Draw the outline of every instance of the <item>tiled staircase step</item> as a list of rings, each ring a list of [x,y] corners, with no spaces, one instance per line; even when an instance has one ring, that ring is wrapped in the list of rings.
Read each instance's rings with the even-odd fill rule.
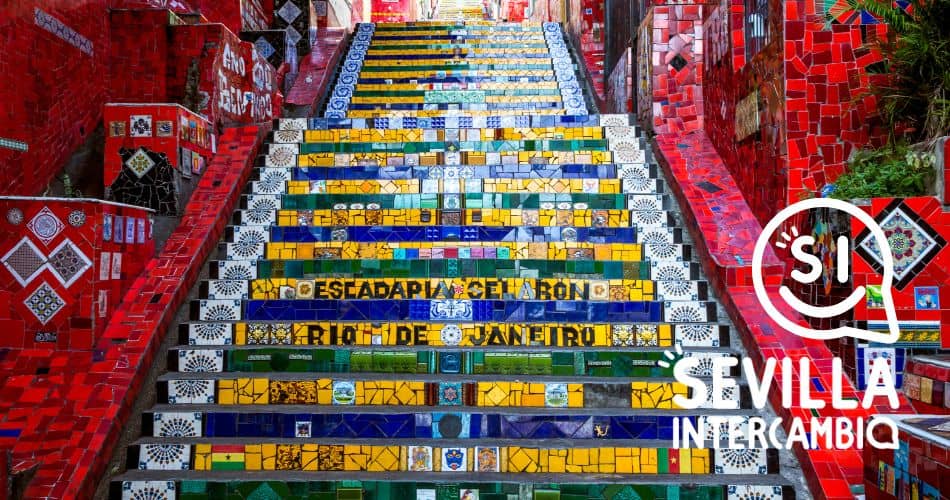
[[[455,179],[437,179],[329,180],[301,181],[291,180],[278,187],[279,191],[267,195],[286,194],[297,195],[330,193],[335,194],[414,194],[445,193],[542,193],[560,194],[577,193],[600,194],[648,194],[639,189],[628,189],[629,183],[624,179],[551,179],[547,178]]]
[[[666,348],[678,345],[684,348],[729,346],[729,326],[712,323],[574,323],[563,325],[559,323],[520,323],[516,322],[460,323],[401,322],[375,323],[308,322],[220,322],[184,322],[179,329],[179,344],[183,345],[292,345],[339,346],[343,347],[398,346],[465,348],[514,348],[518,350],[544,349],[549,350],[582,348]]]
[[[657,208],[630,210],[621,209],[603,210],[581,209],[557,210],[553,209],[531,210],[496,208],[482,209],[412,209],[408,208],[390,209],[361,209],[337,208],[313,209],[283,209],[276,212],[276,227],[380,226],[384,227],[458,225],[469,227],[588,227],[594,229],[641,227],[667,227],[676,223],[670,212],[660,209],[661,204],[657,203]],[[645,207],[651,200],[640,200]]]
[[[706,281],[626,280],[610,280],[579,278],[536,279],[532,278],[484,278],[472,277],[447,279],[429,278],[321,278],[280,278],[249,280],[204,280],[199,287],[200,297],[210,299],[271,299],[288,298],[345,299],[417,298],[422,299],[492,299],[627,300],[708,300],[708,287]]]
[[[664,358],[663,350],[646,351],[642,350],[566,352],[525,352],[492,350],[488,352],[448,350],[440,351],[403,348],[399,350],[378,346],[373,346],[357,350],[324,348],[319,349],[296,346],[255,347],[245,346],[228,346],[212,347],[180,346],[170,350],[167,362],[168,380],[176,378],[174,373],[206,373],[211,372],[234,373],[305,373],[309,375],[320,373],[345,374],[381,373],[392,374],[456,374],[487,377],[506,376],[588,377],[583,380],[591,380],[595,377],[613,378],[638,376],[669,377],[673,375],[673,368],[657,366],[657,362]],[[714,348],[695,348],[688,351],[689,356],[699,358],[709,366],[713,358],[728,356],[736,357],[736,353],[728,349]]]
[[[318,472],[407,472],[433,471],[446,473],[487,472],[569,474],[669,474],[669,454],[673,451],[688,474],[747,475],[776,473],[778,469],[778,455],[775,449],[671,449],[656,441],[628,440],[616,443],[606,442],[594,447],[573,447],[560,443],[487,441],[481,446],[469,447],[471,443],[461,440],[396,440],[383,444],[368,444],[350,441],[326,440],[302,442],[298,440],[262,440],[203,439],[194,444],[144,443],[128,447],[126,468],[150,471],[170,471],[199,470],[213,473],[219,471],[269,471],[288,470]],[[490,459],[485,456],[486,452],[496,455]],[[443,459],[433,463],[433,455]]]
[[[343,300],[326,299],[225,300],[199,299],[191,303],[190,317],[192,321],[248,320],[261,321],[453,321],[516,321],[539,322],[553,321],[576,322],[592,321],[615,322],[661,322],[703,323],[717,321],[717,303],[706,301],[621,301],[599,302],[556,300],[413,299]]]
[[[322,117],[300,118],[284,118],[278,119],[271,138],[278,143],[282,142],[281,138],[293,136],[295,131],[300,138],[307,130],[347,129],[428,129],[461,128],[493,129],[530,128],[546,128],[603,127],[634,128],[638,138],[642,135],[635,118],[625,114],[539,116],[530,114],[511,116],[471,116],[467,114],[432,118],[332,118]],[[442,80],[436,83],[444,87],[453,83]],[[420,82],[423,86],[429,83]],[[498,83],[504,86],[508,83]],[[392,84],[385,84],[388,88]]]
[[[241,412],[220,408],[203,412],[181,411],[179,407],[162,406],[164,410],[155,409],[142,414],[141,426],[143,437],[167,438],[175,442],[196,442],[204,437],[215,438],[284,438],[389,439],[393,438],[416,439],[554,439],[596,440],[615,439],[647,439],[672,441],[674,419],[698,425],[699,414],[679,411],[674,416],[665,410],[629,410],[621,415],[616,409],[595,414],[564,415],[541,411],[519,414],[457,412],[440,409],[416,411],[390,411],[385,413],[355,412],[311,412],[288,414],[272,411],[260,406]],[[748,416],[749,410],[702,410],[702,417],[709,418],[733,419],[735,423],[720,425],[721,437],[727,439],[729,429],[744,430],[742,419]],[[707,432],[707,442],[711,443],[714,437]]]
[[[454,258],[473,259],[505,260],[516,259],[582,261],[621,260],[631,262],[650,260],[672,260],[671,252],[683,241],[682,230],[678,228],[642,228],[636,241],[627,242],[607,241],[576,241],[577,231],[570,233],[574,241],[524,241],[506,240],[490,242],[437,238],[443,231],[454,230],[459,226],[423,227],[423,235],[432,237],[405,241],[354,241],[337,239],[315,240],[315,236],[323,235],[323,228],[312,228],[310,241],[277,241],[284,233],[291,234],[286,228],[276,229],[272,226],[231,226],[226,229],[225,241],[219,247],[236,255],[226,260],[257,260],[261,258],[284,260],[323,258],[358,257],[384,259]],[[498,228],[479,228],[490,235],[498,232]],[[371,227],[363,226],[360,235],[366,235]],[[532,231],[543,233],[543,227],[531,227]],[[240,257],[243,252],[255,257]]]
[[[646,208],[635,208],[648,202],[641,200],[637,194],[608,194],[604,195],[574,194],[557,194],[505,193],[499,194],[465,193],[459,194],[379,195],[339,194],[283,195],[276,199],[274,206],[259,205],[249,205],[250,201],[260,202],[260,199],[242,196],[240,210],[246,225],[269,225],[274,221],[263,224],[243,216],[252,215],[276,215],[279,210],[312,210],[329,208],[351,210],[411,209],[430,209],[455,210],[462,209],[581,210],[646,210]],[[668,198],[655,195],[649,202],[658,202],[660,209],[668,209]],[[239,219],[232,225],[243,225]]]
[[[286,182],[356,180],[392,180],[489,179],[600,179],[604,180],[622,178],[617,191],[599,196],[612,195],[618,196],[644,194],[665,193],[663,181],[656,178],[655,173],[640,165],[588,164],[551,165],[545,164],[515,164],[509,165],[439,165],[411,166],[407,165],[369,166],[356,165],[344,168],[340,166],[302,167],[279,167],[261,166],[253,174],[253,179],[246,190],[250,194],[265,194],[280,195],[288,192]],[[571,202],[571,195],[593,196],[582,192],[561,192],[550,191],[536,195],[549,200],[552,196],[565,196]],[[464,192],[469,200],[491,198],[499,193],[482,193],[473,190]],[[375,194],[356,191],[347,195],[367,198],[392,196],[392,193]],[[303,200],[323,200],[319,190],[307,197],[300,194],[283,196],[299,196]],[[393,202],[403,199],[419,199],[419,195],[402,195]],[[326,194],[326,185],[318,184],[311,185]],[[451,200],[457,197],[458,193],[451,193],[441,198]],[[330,193],[330,196],[347,196],[342,193]],[[423,193],[428,198],[438,193]],[[241,208],[254,208],[245,203]],[[523,193],[502,193],[506,195]],[[624,208],[623,203],[616,208]]]
[[[560,482],[546,481],[548,475],[536,474],[521,482],[493,473],[479,473],[479,478],[445,481],[440,473],[416,473],[410,481],[393,477],[383,480],[337,481],[313,482],[302,472],[274,472],[277,477],[274,481],[247,478],[243,472],[222,472],[215,475],[223,478],[216,481],[187,480],[176,482],[172,472],[158,472],[130,471],[110,485],[110,499],[129,498],[140,498],[149,493],[172,494],[176,491],[188,491],[193,499],[229,498],[233,495],[259,494],[263,496],[292,491],[313,496],[309,498],[338,498],[342,500],[357,500],[365,498],[431,498],[441,500],[455,500],[467,493],[471,495],[477,492],[487,498],[525,498],[578,500],[590,498],[751,498],[763,500],[795,500],[795,489],[779,475],[730,476],[728,485],[707,476],[697,476],[692,484],[670,484],[671,474],[656,475],[649,478],[634,478],[619,485],[593,478],[579,479],[570,476]],[[170,480],[146,480],[158,474]],[[490,474],[498,479],[488,479],[481,476]]]
[[[504,376],[485,376],[491,380],[470,381],[475,375],[455,376],[440,374],[442,381],[429,381],[440,377],[424,374],[410,374],[411,381],[393,374],[351,374],[334,378],[315,378],[320,374],[312,374],[312,378],[293,373],[247,374],[243,377],[232,373],[176,373],[163,375],[175,379],[159,381],[156,399],[159,403],[168,403],[184,411],[193,405],[216,404],[228,406],[255,405],[291,405],[316,408],[324,406],[380,408],[405,406],[423,407],[427,406],[519,409],[544,408],[557,412],[569,408],[582,408],[592,410],[609,408],[660,409],[684,411],[672,402],[675,395],[690,396],[689,388],[668,377],[632,377],[625,383],[604,377],[605,382],[591,382],[589,377],[568,381],[569,377],[514,376],[514,380],[498,380]],[[740,408],[749,408],[748,388],[744,386],[730,386],[720,398]],[[707,410],[713,408],[712,393],[700,407]]]
[[[376,246],[369,249],[329,247],[303,247],[311,258],[271,260],[211,260],[209,274],[211,279],[240,280],[278,278],[358,277],[453,278],[463,276],[482,278],[555,278],[569,275],[589,279],[651,279],[659,281],[700,280],[698,264],[683,261],[690,259],[690,247],[671,243],[657,250],[656,245],[645,245],[645,254],[634,260],[593,260],[597,252],[592,248],[577,248],[560,251],[578,259],[543,259],[486,257],[482,248],[466,248],[394,249],[376,251]]]

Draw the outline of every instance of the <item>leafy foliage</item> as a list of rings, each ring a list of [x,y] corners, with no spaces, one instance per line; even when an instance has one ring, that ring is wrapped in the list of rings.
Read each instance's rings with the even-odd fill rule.
[[[865,68],[869,74],[878,75],[871,80],[869,92],[876,97],[879,115],[888,132],[888,141],[881,149],[856,151],[848,162],[848,171],[836,179],[832,197],[843,199],[881,197],[905,197],[929,194],[935,173],[932,149],[937,138],[950,133],[950,20],[950,0],[909,0],[906,10],[891,0],[848,0],[851,9],[866,11],[888,24],[887,37],[876,41],[883,58],[883,62]]]
[[[901,143],[889,145],[877,150],[863,150],[855,152],[849,163],[849,170],[837,179],[831,197],[843,199],[882,197],[909,197],[927,194],[933,180],[935,159],[933,153],[921,153]]]
[[[868,68],[869,72],[882,74],[882,78],[875,79],[870,90],[878,99],[881,117],[891,132],[891,143],[902,138],[895,136],[895,131],[906,131],[904,139],[912,143],[932,140],[950,132],[950,0],[910,0],[907,10],[900,8],[891,0],[848,0],[851,8],[864,10],[888,23],[888,37],[877,42],[884,58],[883,65]]]

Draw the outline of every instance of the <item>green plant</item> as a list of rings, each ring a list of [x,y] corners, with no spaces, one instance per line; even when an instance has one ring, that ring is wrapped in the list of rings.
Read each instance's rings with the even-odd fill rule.
[[[881,197],[908,197],[928,194],[933,181],[935,158],[933,153],[912,148],[903,143],[895,143],[876,150],[861,150],[854,153],[849,162],[849,169],[835,181],[835,190],[831,193],[831,197],[841,199]]]
[[[888,37],[878,40],[877,45],[883,57],[882,63],[868,68],[869,73],[881,75],[873,80],[869,91],[877,97],[880,115],[889,132],[889,143],[904,139],[911,143],[931,141],[950,132],[950,0],[910,0],[906,10],[898,6],[891,0],[848,0],[851,9],[868,11],[888,24]]]

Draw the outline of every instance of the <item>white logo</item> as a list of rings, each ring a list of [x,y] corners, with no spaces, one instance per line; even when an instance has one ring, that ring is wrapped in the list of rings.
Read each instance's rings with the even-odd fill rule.
[[[899,329],[891,289],[894,271],[893,257],[886,235],[878,223],[867,213],[857,206],[841,200],[826,198],[813,198],[793,204],[780,211],[764,228],[755,245],[752,264],[752,274],[755,293],[765,312],[781,327],[796,335],[812,339],[825,340],[848,336],[869,341],[888,344],[896,342],[899,337]],[[796,214],[815,208],[829,208],[844,211],[865,225],[871,232],[880,251],[883,263],[883,276],[881,284],[881,292],[889,333],[872,332],[848,326],[844,326],[828,330],[817,330],[803,326],[787,318],[774,306],[765,286],[762,273],[763,257],[770,238],[780,225]],[[839,315],[856,306],[865,296],[865,286],[858,286],[848,298],[837,304],[819,307],[804,303],[794,295],[788,287],[783,285],[779,288],[778,293],[792,309],[806,316],[818,318],[828,318]],[[791,228],[794,239],[785,233],[780,234],[783,241],[775,243],[778,248],[789,247],[793,257],[811,267],[808,273],[795,270],[790,273],[791,277],[800,283],[812,283],[821,276],[822,263],[819,258],[804,251],[803,246],[815,244],[814,238],[808,235],[798,235],[796,228]],[[846,282],[848,278],[848,258],[850,253],[846,237],[841,236],[838,243],[838,259],[836,274],[839,282]]]

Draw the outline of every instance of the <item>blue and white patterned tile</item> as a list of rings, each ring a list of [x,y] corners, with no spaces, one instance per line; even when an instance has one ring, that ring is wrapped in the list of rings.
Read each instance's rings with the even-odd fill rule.
[[[152,433],[153,437],[201,437],[203,433],[202,426],[202,414],[198,412],[157,412],[153,414]]]
[[[698,299],[699,293],[699,284],[697,281],[685,280],[669,280],[665,281],[656,281],[656,299],[663,301],[677,301],[682,300],[693,301]]]
[[[190,453],[191,449],[190,445],[184,444],[150,443],[140,445],[139,452],[139,461],[138,468],[141,470],[190,470],[191,464]]]
[[[683,347],[720,347],[719,326],[715,324],[696,324],[678,324],[674,325],[674,337],[677,343]]]
[[[199,315],[198,319],[202,321],[235,321],[241,319],[242,313],[240,300],[206,300],[199,300]]]
[[[765,474],[768,472],[767,461],[767,455],[764,449],[750,448],[741,449],[735,448],[723,448],[714,450],[715,474]]]
[[[758,485],[727,485],[727,500],[783,500],[782,486]]]
[[[706,307],[707,303],[699,301],[682,301],[672,302],[668,301],[664,303],[664,321],[673,322],[706,322],[710,320]]]
[[[256,263],[252,261],[236,259],[232,260],[219,261],[217,275],[219,279],[240,280],[250,280],[257,279],[257,270]]]
[[[168,394],[167,399],[169,404],[207,404],[215,402],[215,381],[211,380],[188,379],[186,380],[168,380]]]
[[[173,500],[177,499],[175,481],[122,481],[122,500],[141,500],[145,499],[152,500]]]
[[[306,118],[280,118],[278,124],[278,130],[296,131],[300,131],[308,129]]]
[[[190,373],[205,372],[222,372],[224,363],[224,354],[222,350],[200,349],[180,349],[178,352],[178,371]]]
[[[230,324],[222,323],[205,322],[201,323],[190,323],[188,326],[188,345],[229,345],[233,344],[233,332]]]
[[[275,144],[295,144],[304,142],[304,130],[275,130],[273,136]]]
[[[249,295],[248,288],[248,282],[240,280],[208,280],[208,290],[206,299],[247,299]]]

